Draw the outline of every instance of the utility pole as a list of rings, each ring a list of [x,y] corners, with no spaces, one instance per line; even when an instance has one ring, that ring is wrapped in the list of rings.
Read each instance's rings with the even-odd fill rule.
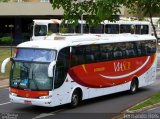
[[[12,32],[14,25],[11,24],[7,26],[10,28],[11,32],[11,39],[13,40],[13,36]],[[12,43],[13,41],[11,41],[11,58],[12,56]]]

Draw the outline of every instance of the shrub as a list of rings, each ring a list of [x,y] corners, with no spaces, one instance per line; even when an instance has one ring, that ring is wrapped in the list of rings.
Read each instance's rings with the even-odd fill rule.
[[[12,37],[8,36],[0,38],[0,44],[3,45],[10,45],[11,44],[13,40]]]

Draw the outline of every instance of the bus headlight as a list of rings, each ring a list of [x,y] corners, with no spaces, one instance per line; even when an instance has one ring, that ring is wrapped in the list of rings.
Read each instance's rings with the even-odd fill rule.
[[[38,98],[40,99],[48,99],[52,97],[52,95],[48,95],[50,96],[42,96]]]
[[[17,94],[10,92],[10,95],[15,96],[17,96]]]

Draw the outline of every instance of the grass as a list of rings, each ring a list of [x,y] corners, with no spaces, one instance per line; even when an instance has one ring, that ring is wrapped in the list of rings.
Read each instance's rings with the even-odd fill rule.
[[[158,93],[154,95],[147,100],[142,103],[139,104],[134,106],[133,107],[129,109],[129,111],[133,111],[141,109],[145,107],[149,106],[160,103],[160,93]]]
[[[0,48],[0,67],[2,63],[4,59],[5,59],[11,56],[11,49],[9,48]],[[10,70],[9,72],[10,68],[10,63],[8,63],[6,67],[6,73],[4,74],[3,75],[0,71],[0,80],[4,79],[9,78],[9,76]],[[14,50],[14,49],[13,48],[13,50]]]

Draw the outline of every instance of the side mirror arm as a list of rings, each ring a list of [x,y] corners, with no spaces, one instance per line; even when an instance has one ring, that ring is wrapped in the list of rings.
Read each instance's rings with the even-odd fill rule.
[[[48,69],[48,77],[53,77],[53,68],[56,63],[55,61],[54,61],[50,63]]]
[[[5,73],[6,69],[6,67],[7,63],[11,61],[11,58],[7,58],[2,62],[1,67],[1,73]]]

